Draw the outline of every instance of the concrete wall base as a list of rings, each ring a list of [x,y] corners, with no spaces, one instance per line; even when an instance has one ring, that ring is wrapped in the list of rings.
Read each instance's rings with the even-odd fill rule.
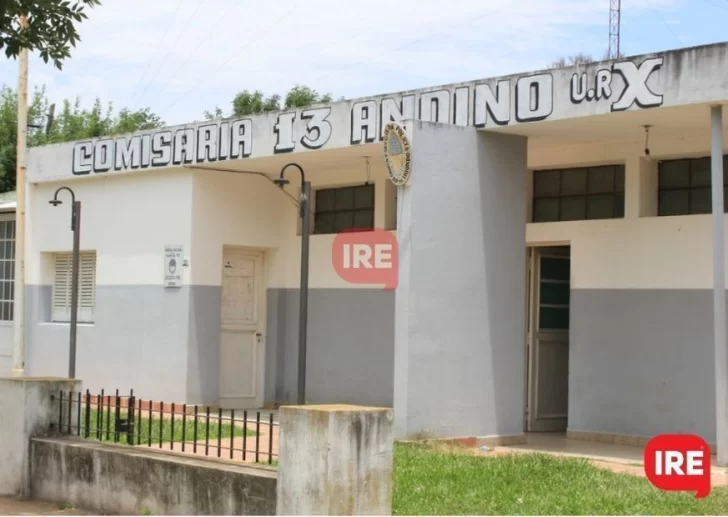
[[[526,443],[526,434],[518,435],[488,436],[478,437],[474,436],[468,437],[444,438],[436,438],[432,439],[426,438],[419,439],[415,438],[407,440],[398,440],[403,443],[434,442],[457,445],[468,448],[472,448],[479,447],[484,445],[489,447],[504,446],[521,445]]]
[[[519,435],[506,435],[500,436],[478,437],[476,439],[476,445],[479,446],[485,445],[490,447],[501,446],[521,445],[526,443],[526,434],[521,434]]]
[[[58,431],[57,426],[53,430],[51,425],[59,423],[59,396],[63,390],[65,399],[70,391],[77,393],[81,390],[81,381],[56,378],[41,378],[20,377],[16,378],[0,378],[0,464],[0,496],[27,498],[30,492],[30,439],[37,436],[46,436]],[[71,422],[76,421],[72,408]]]
[[[42,501],[69,503],[76,507],[108,514],[139,515],[149,512],[153,515],[274,515],[276,506],[276,474],[273,468],[247,466],[222,460],[199,459],[185,455],[70,438],[41,438],[32,440],[31,449],[32,498]]]
[[[393,451],[393,413],[391,409],[341,405],[322,405],[318,406],[282,406],[280,412],[281,429],[279,451],[277,515],[391,515]]]

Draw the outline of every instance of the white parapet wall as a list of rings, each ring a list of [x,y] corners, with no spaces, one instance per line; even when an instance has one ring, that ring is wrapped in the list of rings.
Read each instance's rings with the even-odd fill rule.
[[[386,408],[375,408],[347,405],[313,405],[309,406],[285,406],[280,408],[281,436],[280,434],[277,499],[277,515],[391,515],[393,450],[393,410]]]

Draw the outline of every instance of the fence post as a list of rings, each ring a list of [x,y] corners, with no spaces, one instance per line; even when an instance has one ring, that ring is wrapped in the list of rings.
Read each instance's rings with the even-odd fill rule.
[[[132,394],[128,400],[127,415],[127,445],[134,445],[135,421],[135,409],[136,405],[135,398]]]
[[[277,515],[391,515],[393,444],[393,410],[385,408],[374,408],[346,405],[321,405],[317,406],[284,406],[279,409],[280,426],[277,492]]]
[[[67,424],[59,419],[60,393],[79,393],[82,381],[56,378],[20,378],[0,378],[0,465],[0,496],[20,497],[24,498],[30,496],[30,452],[31,438],[50,435],[52,423],[54,432],[60,432],[60,426]],[[71,412],[76,405],[67,400],[63,403]],[[73,421],[77,419],[76,415],[71,415]]]

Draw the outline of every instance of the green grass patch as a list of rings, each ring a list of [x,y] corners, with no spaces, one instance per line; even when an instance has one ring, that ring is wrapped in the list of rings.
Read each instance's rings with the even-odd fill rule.
[[[537,454],[524,454],[488,457],[435,449],[422,444],[394,444],[394,480],[393,513],[399,515],[725,515],[728,511],[728,488],[715,486],[706,499],[696,499],[690,493],[670,493],[657,490],[644,478],[608,471],[589,464],[587,460],[555,457]]]
[[[232,437],[255,436],[255,431],[243,427],[242,422],[236,422],[234,426],[224,420],[219,424],[217,418],[210,418],[208,427],[206,416],[199,416],[196,424],[193,415],[187,415],[183,422],[182,415],[175,415],[174,422],[170,415],[162,417],[158,414],[142,411],[140,419],[139,413],[135,412],[134,417],[133,444],[148,445],[151,440],[152,445],[161,443],[180,442],[204,441],[207,437],[211,445],[216,445],[218,438],[223,439]],[[116,433],[115,422],[117,417],[113,408],[109,415],[105,407],[103,412],[91,407],[89,418],[89,438],[99,440],[128,444],[126,432]],[[81,426],[83,435],[86,425],[86,408],[81,409]],[[125,421],[128,417],[128,410],[124,409],[119,412],[119,419]],[[222,446],[230,446],[227,442]]]

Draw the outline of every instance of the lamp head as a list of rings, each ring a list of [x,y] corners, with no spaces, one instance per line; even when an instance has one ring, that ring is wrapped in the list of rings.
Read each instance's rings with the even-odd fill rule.
[[[272,181],[278,186],[282,188],[286,185],[290,183],[291,182],[283,177],[280,177]]]
[[[58,206],[58,205],[62,204],[62,201],[55,199],[54,200],[50,200],[49,203],[54,206]]]

